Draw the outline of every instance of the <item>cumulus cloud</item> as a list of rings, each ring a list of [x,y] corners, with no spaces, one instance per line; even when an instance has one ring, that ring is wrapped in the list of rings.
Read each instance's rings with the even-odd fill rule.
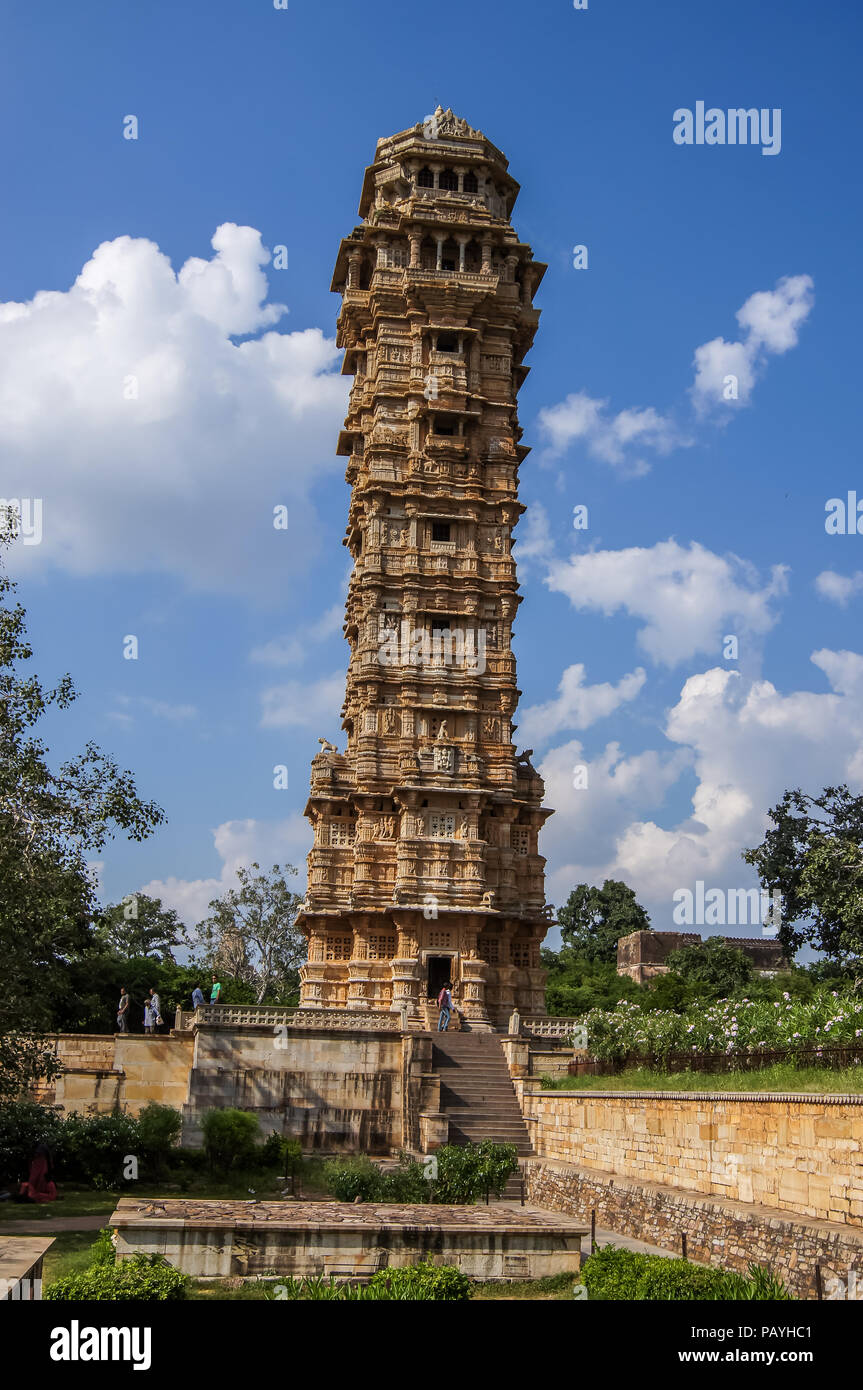
[[[762,374],[769,356],[784,353],[798,344],[799,332],[814,304],[813,281],[808,274],[781,278],[773,290],[756,292],[748,298],[736,315],[742,331],[741,340],[728,342],[720,336],[694,349],[695,378],[689,394],[697,417],[702,419],[712,411],[718,420],[723,406],[738,407],[749,402],[756,380]],[[609,399],[594,398],[582,390],[569,394],[563,401],[539,411],[538,422],[548,445],[547,455],[555,458],[575,442],[580,442],[590,456],[635,476],[645,473],[651,467],[647,455],[660,456],[695,443],[691,431],[676,421],[672,413],[661,413],[652,406],[609,411]]]
[[[720,556],[693,542],[687,548],[670,539],[648,548],[636,547],[617,551],[603,550],[551,562],[546,582],[553,591],[564,593],[578,611],[597,611],[609,615],[622,611],[643,624],[638,633],[638,644],[654,661],[672,666],[699,653],[719,652],[724,634],[764,634],[777,621],[770,603],[787,592],[786,567],[774,566],[767,584],[760,584],[754,567],[732,555]]]
[[[594,399],[582,391],[568,395],[562,403],[541,410],[538,417],[540,428],[549,442],[549,453],[553,456],[561,454],[575,440],[583,441],[589,454],[602,461],[617,466],[625,466],[633,473],[645,473],[649,466],[640,454],[645,450],[664,456],[674,448],[693,442],[682,436],[669,418],[661,415],[653,408],[621,410],[615,414],[607,414],[608,400]]]
[[[646,672],[641,668],[624,676],[616,686],[607,682],[590,685],[585,684],[586,667],[581,662],[567,667],[561,678],[556,699],[524,709],[520,715],[520,731],[522,740],[528,743],[540,743],[560,732],[575,729],[585,729],[600,719],[606,717],[626,702],[634,700],[643,688],[646,678]]]
[[[756,380],[763,370],[770,355],[783,354],[798,344],[800,328],[810,314],[814,301],[812,278],[808,274],[781,278],[773,291],[759,291],[750,296],[736,315],[743,333],[741,340],[730,342],[718,337],[698,347],[694,356],[695,378],[691,392],[696,411],[701,415],[727,406],[733,408],[748,404]],[[736,386],[728,381],[729,376],[734,378]]]
[[[822,572],[816,577],[815,584],[816,590],[821,597],[836,603],[842,607],[846,606],[850,599],[863,590],[863,572],[857,571],[849,576],[843,576],[836,572],[828,570]]]
[[[193,926],[208,915],[208,903],[236,885],[237,868],[256,862],[267,870],[275,863],[282,865],[291,864],[299,869],[296,879],[288,878],[289,886],[301,896],[305,890],[305,857],[311,846],[312,832],[304,817],[296,813],[283,820],[268,822],[248,819],[225,822],[213,831],[214,847],[222,863],[220,873],[212,877],[189,880],[173,877],[143,884],[138,892],[160,898],[165,906],[174,908],[187,926]]]
[[[578,860],[553,871],[552,884],[561,902],[576,881],[596,882],[607,876],[624,878],[652,911],[657,927],[670,928],[673,894],[677,888],[692,888],[698,878],[715,887],[753,887],[757,880],[740,858],[742,849],[760,843],[767,825],[767,811],[791,785],[813,790],[846,781],[856,792],[863,786],[863,658],[855,652],[819,650],[810,659],[825,674],[830,690],[781,692],[768,680],[748,681],[738,673],[716,667],[688,678],[666,720],[665,737],[677,749],[677,758],[649,752],[634,760],[622,759],[616,744],[589,765],[589,788],[574,790],[571,768],[579,759],[580,744],[568,744],[549,753],[542,764],[550,805],[558,807],[541,839],[544,854],[572,861],[572,845],[578,845]],[[695,778],[690,815],[666,825],[657,810],[675,780],[690,769]]]
[[[214,234],[212,258],[191,258],[177,272],[153,241],[123,236],[99,246],[68,291],[41,291],[29,302],[0,304],[0,432],[4,441],[4,495],[43,499],[43,543],[15,548],[13,562],[19,568],[54,565],[76,574],[154,572],[175,574],[197,589],[284,593],[284,580],[305,570],[318,542],[310,489],[335,464],[333,447],[350,383],[335,372],[340,354],[318,328],[284,334],[271,328],[287,310],[267,300],[267,252],[256,229],[225,223]],[[288,507],[288,531],[273,528],[276,506]]]

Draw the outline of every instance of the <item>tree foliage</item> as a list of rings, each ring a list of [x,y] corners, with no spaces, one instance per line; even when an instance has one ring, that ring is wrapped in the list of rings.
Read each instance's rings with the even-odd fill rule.
[[[781,915],[778,937],[787,954],[792,955],[804,945],[814,947],[836,963],[859,971],[863,963],[863,796],[854,796],[846,785],[825,788],[819,796],[808,796],[799,789],[790,789],[768,813],[771,824],[761,844],[743,852],[743,859],[757,869],[763,890],[782,894]]]
[[[601,889],[581,883],[572,891],[565,905],[557,913],[564,945],[571,947],[587,959],[598,961],[615,961],[618,940],[629,933],[650,928],[650,921],[644,908],[638,903],[634,891],[621,881],[606,880]]]
[[[111,951],[124,958],[151,958],[157,961],[174,960],[174,949],[182,944],[184,933],[180,918],[174,909],[164,908],[160,899],[140,893],[128,894],[120,903],[109,906],[98,917],[95,926],[96,939]]]
[[[727,944],[722,937],[714,936],[705,941],[686,945],[669,953],[666,963],[670,971],[684,981],[705,986],[713,998],[729,996],[748,984],[754,973],[751,960],[742,950]]]
[[[48,764],[48,749],[34,729],[49,711],[66,711],[77,697],[70,675],[65,675],[52,687],[45,687],[28,665],[34,654],[27,638],[25,609],[15,599],[16,585],[0,570],[0,959],[3,963],[3,987],[0,991],[0,1095],[15,1095],[35,1077],[52,1072],[52,1055],[40,1035],[51,1022],[50,999],[61,991],[66,962],[91,944],[91,921],[97,910],[94,881],[87,860],[120,830],[134,840],[143,840],[166,818],[156,803],[140,800],[132,775],[90,741],[80,754],[53,770]],[[0,546],[15,536],[7,514],[0,518]]]
[[[297,875],[295,867],[274,865],[269,872],[262,872],[257,862],[237,870],[238,887],[232,888],[209,904],[211,915],[197,926],[196,940],[221,969],[236,979],[252,985],[256,992],[255,1002],[261,1003],[272,989],[281,990],[294,984],[299,966],[306,958],[306,940],[296,925],[296,917],[303,899],[289,889],[285,875]]]

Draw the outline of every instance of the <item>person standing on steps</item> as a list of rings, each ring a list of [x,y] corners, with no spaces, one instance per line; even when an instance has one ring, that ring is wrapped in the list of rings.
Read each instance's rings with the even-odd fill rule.
[[[219,1002],[222,988],[221,984],[218,980],[216,973],[212,974],[212,985],[210,997],[210,1004],[213,1005]]]
[[[453,1006],[452,996],[449,984],[445,984],[438,995],[437,1002],[440,1011],[438,1025],[438,1031],[447,1031]]]

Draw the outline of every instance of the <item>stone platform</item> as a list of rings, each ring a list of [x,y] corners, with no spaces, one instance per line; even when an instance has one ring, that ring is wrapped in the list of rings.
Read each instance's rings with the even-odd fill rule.
[[[158,1253],[183,1272],[199,1278],[250,1277],[270,1275],[369,1277],[379,1269],[411,1265],[422,1259],[456,1266],[472,1279],[498,1281],[539,1278],[580,1269],[582,1239],[588,1232],[582,1220],[534,1207],[401,1205],[368,1203],[216,1201],[173,1199],[151,1201],[123,1198],[111,1218],[119,1258],[141,1253]]]

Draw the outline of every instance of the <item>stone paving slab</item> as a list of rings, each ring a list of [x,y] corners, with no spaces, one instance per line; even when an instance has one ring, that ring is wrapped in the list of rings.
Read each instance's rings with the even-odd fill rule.
[[[318,1202],[302,1201],[270,1202],[184,1199],[146,1200],[122,1198],[109,1221],[110,1226],[125,1228],[140,1226],[151,1228],[265,1226],[319,1229],[336,1227],[358,1230],[382,1227],[408,1229],[494,1232],[559,1232],[571,1235],[586,1233],[584,1222],[561,1213],[534,1206],[506,1206],[500,1203],[489,1206]]]

